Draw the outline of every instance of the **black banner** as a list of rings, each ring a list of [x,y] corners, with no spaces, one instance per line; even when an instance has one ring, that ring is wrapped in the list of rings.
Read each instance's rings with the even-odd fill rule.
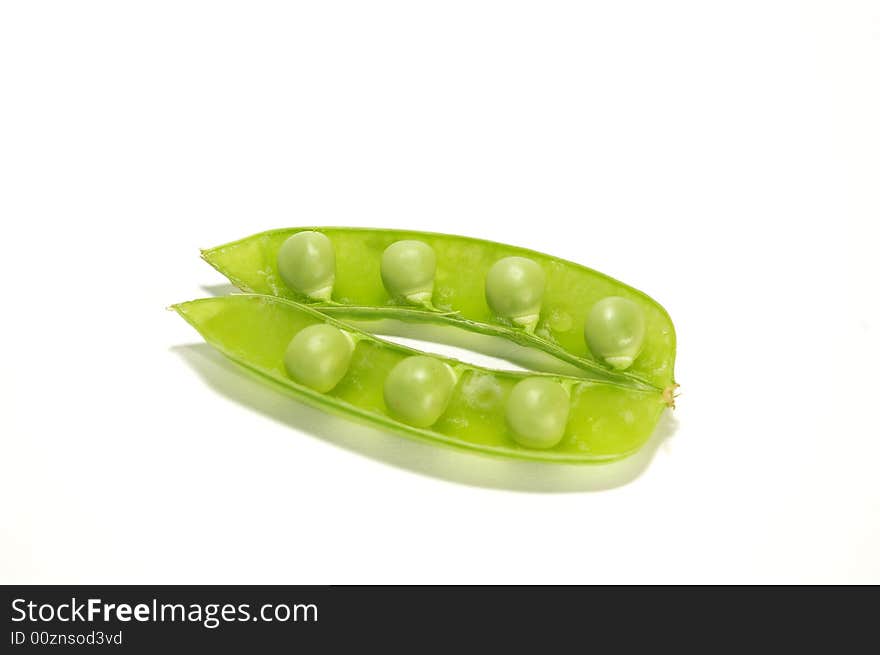
[[[880,592],[874,587],[415,587],[171,586],[0,586],[6,628],[2,651],[11,653],[47,650],[64,653],[69,648],[119,652],[188,652],[216,649],[235,652],[330,652],[355,643],[365,647],[405,646],[410,653],[445,647],[468,652],[477,642],[496,646],[508,642],[521,646],[531,639],[546,646],[561,641],[581,640],[585,648],[599,639],[628,651],[633,639],[646,639],[658,646],[703,645],[709,652],[720,644],[754,648],[787,647],[803,641],[815,647],[825,643],[837,653],[844,644],[867,645],[875,641],[873,626],[880,611]]]

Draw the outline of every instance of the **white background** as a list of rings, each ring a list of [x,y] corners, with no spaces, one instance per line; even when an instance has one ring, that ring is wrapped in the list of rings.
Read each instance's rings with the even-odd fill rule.
[[[880,218],[880,5],[870,2],[445,2],[4,2],[0,11],[0,314],[0,583],[317,583],[880,582],[878,222]],[[298,225],[390,226],[458,233],[523,245],[593,266],[648,292],[669,310],[679,333],[680,406],[641,455],[618,466],[586,468],[509,463],[441,450],[326,417],[239,374],[165,306],[173,302],[226,291],[221,277],[199,260],[198,250],[269,228]]]

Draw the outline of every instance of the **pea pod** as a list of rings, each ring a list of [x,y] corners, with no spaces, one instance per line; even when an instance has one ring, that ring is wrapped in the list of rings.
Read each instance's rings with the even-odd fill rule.
[[[302,401],[327,411],[431,443],[497,456],[550,462],[597,463],[623,458],[646,443],[666,406],[661,390],[636,389],[609,382],[541,373],[497,371],[434,355],[430,355],[379,338],[307,306],[278,297],[242,294],[189,301],[172,307],[213,346],[240,365]]]
[[[244,291],[281,297],[302,302],[338,318],[357,320],[360,327],[369,330],[390,323],[442,327],[498,339],[548,355],[561,366],[537,365],[543,370],[562,372],[637,389],[660,389],[671,405],[674,386],[675,332],[669,316],[659,304],[641,292],[587,267],[523,248],[459,236],[400,230],[348,228],[291,228],[265,232],[201,252],[202,257]],[[333,274],[325,273],[322,285],[308,276],[316,266],[310,257],[290,258],[282,250],[295,240],[311,240],[332,245]],[[294,279],[297,274],[310,282],[299,287]],[[322,270],[329,268],[330,255],[317,266]],[[294,271],[283,276],[278,272],[280,267]],[[318,298],[310,286],[323,289]]]

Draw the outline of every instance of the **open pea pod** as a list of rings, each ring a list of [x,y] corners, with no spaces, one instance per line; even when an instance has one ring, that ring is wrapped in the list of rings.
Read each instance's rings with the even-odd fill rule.
[[[612,383],[550,374],[491,370],[388,342],[299,303],[272,296],[243,294],[195,300],[172,306],[214,347],[237,363],[300,400],[323,410],[432,443],[504,457],[554,462],[595,463],[619,459],[636,451],[648,440],[666,406],[661,390],[637,389]]]
[[[321,227],[271,230],[201,252],[204,259],[244,291],[293,299],[378,334],[402,334],[401,325],[411,326],[407,336],[425,337],[419,331],[433,331],[429,338],[504,356],[529,368],[618,383],[632,389],[660,389],[671,406],[674,387],[675,332],[669,316],[659,304],[641,292],[587,267],[527,249],[460,236],[401,230]],[[475,337],[461,343],[461,332]]]

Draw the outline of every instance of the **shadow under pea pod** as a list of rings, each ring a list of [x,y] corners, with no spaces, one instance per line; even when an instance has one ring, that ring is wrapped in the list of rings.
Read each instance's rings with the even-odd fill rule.
[[[627,484],[637,478],[647,467],[660,445],[674,434],[678,424],[669,411],[665,412],[651,438],[637,453],[625,459],[607,464],[591,465],[575,465],[498,459],[435,446],[408,439],[332,415],[306,405],[257,379],[207,344],[199,343],[171,348],[217,392],[233,401],[307,434],[313,435],[337,446],[409,471],[465,485],[522,492],[578,492],[607,490]]]

